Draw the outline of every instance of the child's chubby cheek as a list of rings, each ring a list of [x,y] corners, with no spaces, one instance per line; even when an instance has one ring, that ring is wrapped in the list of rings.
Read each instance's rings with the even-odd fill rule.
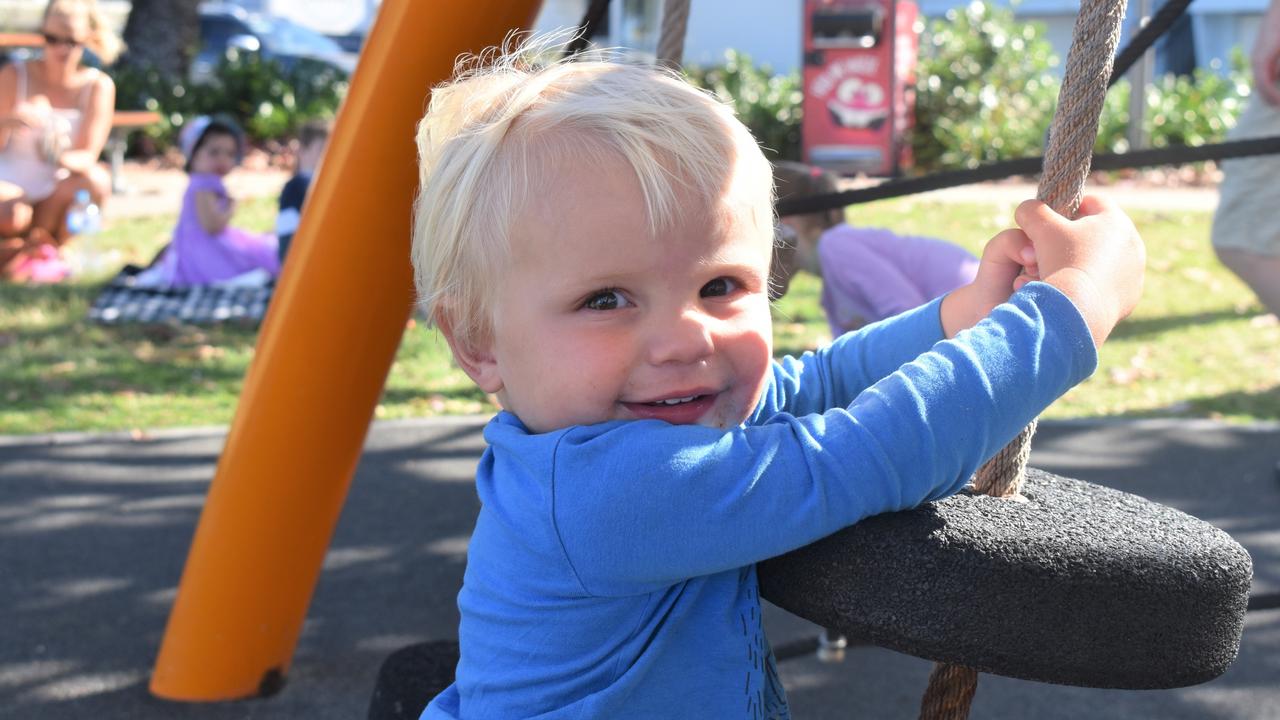
[[[726,339],[725,351],[734,373],[734,379],[731,402],[721,420],[724,426],[735,426],[745,421],[758,402],[771,366],[772,354],[772,340],[770,328],[762,328],[746,330]]]

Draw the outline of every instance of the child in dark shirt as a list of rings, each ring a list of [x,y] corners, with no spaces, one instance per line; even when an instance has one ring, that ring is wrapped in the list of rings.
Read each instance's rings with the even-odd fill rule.
[[[320,165],[331,131],[331,123],[316,120],[307,122],[300,126],[297,141],[295,172],[283,187],[279,197],[279,210],[276,226],[276,234],[279,239],[279,260],[282,265],[300,221],[303,206],[313,179]]]

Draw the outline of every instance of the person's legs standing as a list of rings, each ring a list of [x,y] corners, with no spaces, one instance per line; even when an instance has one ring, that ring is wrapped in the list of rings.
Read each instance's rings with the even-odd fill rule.
[[[1280,317],[1280,255],[1272,256],[1258,254],[1233,248],[1217,247],[1216,251],[1219,259],[1242,279],[1255,293],[1269,312]]]
[[[1220,188],[1220,202],[1213,221],[1212,242],[1220,260],[1251,288],[1270,312],[1280,314],[1280,185],[1274,181],[1280,172],[1280,159],[1273,154],[1228,160],[1223,163],[1224,178]],[[1232,140],[1280,134],[1280,109],[1255,98],[1246,109],[1230,136]]]

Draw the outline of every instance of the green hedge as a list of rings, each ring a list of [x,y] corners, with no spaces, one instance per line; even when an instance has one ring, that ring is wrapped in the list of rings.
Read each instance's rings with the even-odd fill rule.
[[[798,160],[800,156],[800,130],[802,99],[801,86],[798,73],[778,74],[768,65],[756,66],[747,54],[730,49],[726,52],[724,64],[710,67],[687,67],[684,72],[692,83],[712,92],[722,99],[732,104],[738,116],[753,133],[770,159]]]
[[[980,163],[1041,154],[1060,85],[1054,72],[1060,62],[1047,40],[1042,24],[1017,21],[1009,8],[974,2],[929,23],[922,37],[916,84],[915,126],[908,136],[916,162],[915,173],[974,166]],[[288,70],[255,54],[231,52],[220,64],[212,84],[197,86],[147,70],[121,69],[115,72],[119,108],[155,110],[165,121],[147,132],[160,146],[171,142],[187,117],[223,111],[237,117],[255,142],[288,138],[304,120],[334,116],[347,90],[347,79],[340,71],[321,63],[303,62]],[[730,102],[771,158],[796,159],[800,157],[802,93],[799,73],[777,74],[767,65],[756,66],[748,55],[730,49],[719,66],[686,68],[686,75],[695,84]],[[1244,55],[1237,50],[1227,76],[1199,68],[1192,77],[1165,76],[1147,88],[1144,124],[1152,146],[1217,142],[1234,123],[1249,92]],[[1103,153],[1128,150],[1128,83],[1122,79],[1108,94],[1101,120],[1097,149]]]
[[[226,113],[238,120],[252,141],[282,140],[292,136],[300,124],[311,119],[333,117],[346,94],[349,78],[341,71],[321,62],[302,60],[287,70],[274,60],[265,60],[257,53],[238,53],[233,50],[219,63],[211,83],[195,85],[186,80],[167,76],[152,69],[124,67],[112,72],[117,88],[117,106],[124,110],[151,110],[159,113],[163,119],[160,125],[147,130],[147,134],[162,147],[174,142],[178,131],[188,118],[203,114]]]
[[[981,163],[1041,154],[1060,88],[1056,71],[1061,61],[1053,51],[1041,23],[1016,21],[1010,8],[975,2],[929,22],[922,36],[916,83],[915,126],[908,136],[915,157],[914,174],[974,166]],[[1237,50],[1225,77],[1212,69],[1197,69],[1192,77],[1167,75],[1146,88],[1144,126],[1152,146],[1221,142],[1238,116],[1249,93],[1244,55]],[[729,101],[773,158],[799,159],[802,97],[799,73],[777,75],[767,66],[755,66],[746,54],[729,50],[722,66],[690,68],[685,72],[693,82]],[[1097,152],[1128,151],[1129,83],[1122,79],[1108,93],[1100,121]]]

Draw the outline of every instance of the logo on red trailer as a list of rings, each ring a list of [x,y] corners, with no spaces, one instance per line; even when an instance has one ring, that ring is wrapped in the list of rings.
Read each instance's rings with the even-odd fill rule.
[[[860,55],[840,59],[825,66],[811,84],[809,90],[826,107],[833,122],[842,128],[877,130],[888,120],[890,112],[890,94],[879,78],[880,58],[874,55]]]

